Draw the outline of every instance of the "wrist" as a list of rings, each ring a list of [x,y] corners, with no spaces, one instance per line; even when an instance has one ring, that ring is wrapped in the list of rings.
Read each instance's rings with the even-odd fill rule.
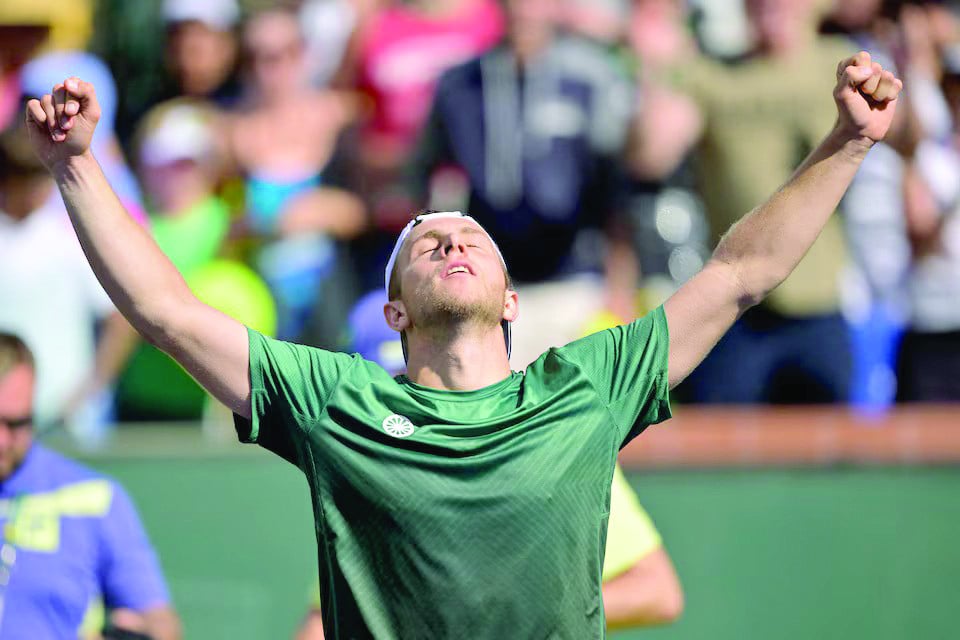
[[[858,163],[862,161],[876,142],[872,139],[846,127],[842,123],[838,122],[827,138],[827,142],[835,151],[843,154]]]
[[[89,149],[78,155],[73,155],[55,162],[49,167],[50,172],[58,184],[75,178],[97,164],[95,159],[91,150]]]

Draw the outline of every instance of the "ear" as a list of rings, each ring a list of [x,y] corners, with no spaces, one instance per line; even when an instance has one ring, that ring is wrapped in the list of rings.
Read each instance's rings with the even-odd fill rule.
[[[410,327],[410,321],[405,309],[404,303],[400,300],[394,300],[384,304],[384,316],[387,323],[392,329],[398,332],[402,332]]]
[[[519,301],[517,292],[509,289],[505,293],[504,302],[504,306],[502,318],[510,322],[515,321],[519,315]]]

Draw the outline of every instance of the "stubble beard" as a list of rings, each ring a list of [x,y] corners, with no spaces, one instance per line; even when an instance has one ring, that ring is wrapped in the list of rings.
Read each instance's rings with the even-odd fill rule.
[[[415,326],[431,332],[449,333],[456,332],[469,327],[487,328],[499,325],[502,319],[505,287],[501,290],[488,289],[472,299],[454,295],[435,286],[435,282],[426,282],[415,293],[415,310],[410,314]]]

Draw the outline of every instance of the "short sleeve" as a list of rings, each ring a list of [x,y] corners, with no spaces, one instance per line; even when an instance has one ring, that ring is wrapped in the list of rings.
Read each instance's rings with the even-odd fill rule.
[[[304,435],[322,414],[327,402],[344,372],[355,362],[357,357],[269,338],[248,328],[249,350],[249,370],[251,390],[251,420],[235,415],[234,420],[239,439],[243,442],[258,444],[299,466],[298,447]]]
[[[141,612],[170,604],[170,598],[157,555],[150,542],[131,499],[119,485],[111,483],[112,494],[110,508],[101,522],[99,578],[104,604],[108,609],[127,608]]]
[[[661,306],[632,323],[601,331],[576,341],[556,351],[558,356],[580,368],[582,374],[588,378],[602,401],[608,408],[620,433],[622,447],[647,426],[661,422],[670,417],[668,369],[669,337],[665,312]]]
[[[632,566],[662,545],[662,539],[649,516],[642,507],[635,493],[630,486],[621,468],[618,464],[615,470],[611,493],[610,509],[605,557],[602,577],[605,582],[629,570]]]

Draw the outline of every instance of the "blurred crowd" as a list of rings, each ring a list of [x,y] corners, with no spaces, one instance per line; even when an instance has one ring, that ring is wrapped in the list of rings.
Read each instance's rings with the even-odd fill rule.
[[[838,213],[794,274],[765,303],[746,313],[677,395],[682,402],[850,403],[867,411],[881,411],[895,401],[960,401],[960,2],[917,0],[209,0],[81,1],[3,0],[0,14],[0,328],[23,336],[39,360],[37,422],[66,425],[84,442],[96,444],[112,422],[197,420],[212,411],[204,393],[179,367],[137,336],[112,306],[90,272],[55,188],[24,140],[22,105],[72,74],[94,83],[104,112],[93,147],[120,200],[156,241],[202,300],[264,333],[330,349],[346,349],[377,318],[378,303],[351,314],[356,301],[381,288],[391,241],[413,213],[424,209],[467,210],[496,237],[521,298],[521,315],[514,328],[513,368],[522,369],[545,349],[639,315],[659,304],[703,265],[721,234],[783,183],[834,122],[833,90],[837,62],[863,48],[904,78],[906,90],[892,135],[872,151]]]

